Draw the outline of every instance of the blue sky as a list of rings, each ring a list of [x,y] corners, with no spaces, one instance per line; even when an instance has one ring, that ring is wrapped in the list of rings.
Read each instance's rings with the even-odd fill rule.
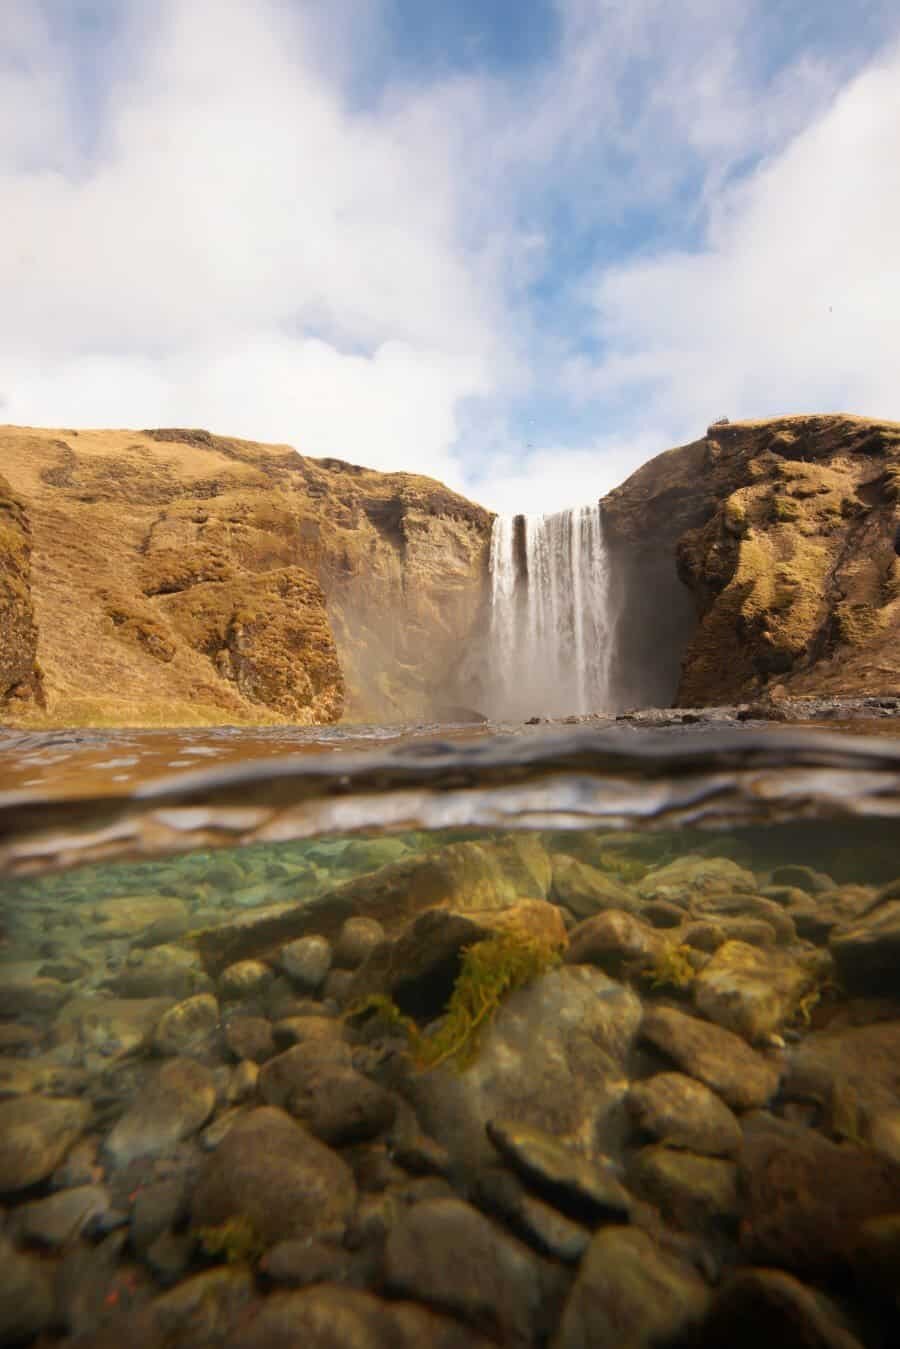
[[[0,418],[39,426],[194,424],[386,468],[432,473],[496,509],[552,509],[598,497],[654,453],[700,434],[711,419],[838,409],[900,419],[900,245],[900,13],[894,0],[679,0],[154,0],[4,0],[0,82]]]

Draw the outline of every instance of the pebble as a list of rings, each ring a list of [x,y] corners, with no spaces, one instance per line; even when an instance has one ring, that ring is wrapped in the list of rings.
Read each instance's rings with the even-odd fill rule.
[[[90,1106],[81,1100],[27,1095],[0,1102],[0,1194],[23,1190],[49,1176],[87,1127],[91,1114]]]

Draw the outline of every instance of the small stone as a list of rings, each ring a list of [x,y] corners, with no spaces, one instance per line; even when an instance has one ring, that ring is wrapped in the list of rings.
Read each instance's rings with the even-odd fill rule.
[[[138,1157],[163,1157],[171,1154],[179,1142],[197,1132],[210,1116],[217,1100],[213,1076],[206,1067],[190,1059],[175,1058],[166,1062],[133,1104],[114,1126],[104,1143],[104,1151],[113,1165],[119,1167],[127,1165]]]
[[[145,1253],[145,1260],[149,1268],[160,1283],[167,1287],[177,1283],[188,1269],[196,1249],[196,1239],[193,1234],[185,1233],[177,1234],[166,1230],[150,1245]]]
[[[65,984],[54,978],[35,977],[27,980],[0,980],[0,1017],[30,1016],[41,1017],[49,1016],[56,1012],[71,995],[71,991]]]
[[[178,1283],[151,1303],[150,1313],[152,1330],[148,1337],[148,1345],[174,1345],[187,1347],[220,1345],[227,1342],[230,1347],[237,1342],[236,1326],[240,1323],[254,1297],[253,1273],[245,1265],[224,1265],[193,1276]]]
[[[277,1046],[282,1049],[304,1044],[323,1041],[338,1042],[343,1041],[344,1029],[343,1023],[336,1018],[318,1014],[286,1017],[273,1025],[273,1037]]]
[[[210,994],[204,992],[177,1004],[164,1013],[157,1024],[153,1037],[153,1044],[158,1053],[172,1057],[202,1051],[206,1046],[219,1025],[219,1008],[216,999]]]
[[[351,1257],[348,1251],[338,1246],[307,1239],[293,1239],[277,1243],[267,1252],[260,1263],[260,1272],[275,1283],[286,1287],[301,1288],[320,1283],[343,1283],[350,1269]]]
[[[731,1349],[757,1349],[762,1343],[770,1349],[862,1349],[862,1343],[850,1329],[838,1307],[820,1291],[809,1288],[788,1274],[778,1270],[740,1270],[731,1276],[716,1296],[710,1315],[703,1328],[702,1346],[710,1348],[726,1345]]]
[[[141,1187],[137,1194],[131,1215],[130,1232],[130,1241],[133,1248],[140,1256],[165,1232],[175,1228],[188,1215],[188,1190],[183,1177],[173,1177]]]
[[[550,1267],[544,1266],[536,1255],[473,1208],[459,1199],[439,1199],[421,1202],[401,1216],[387,1237],[384,1254],[384,1275],[387,1288],[396,1296],[405,1297],[437,1307],[512,1345],[533,1344],[550,1328],[542,1324],[553,1282]]]
[[[376,1137],[392,1126],[396,1113],[396,1104],[392,1094],[351,1067],[349,1050],[343,1041],[327,1040],[298,1045],[264,1064],[259,1077],[259,1092],[267,1103],[282,1107],[304,1123],[317,1138],[334,1145],[344,1145]]]
[[[90,1118],[91,1110],[86,1103],[76,1099],[53,1099],[30,1095],[15,1098],[0,1103],[0,1194],[23,1190],[49,1176],[83,1132]]]
[[[759,1112],[744,1122],[744,1143],[740,1163],[744,1212],[741,1227],[741,1262],[783,1268],[802,1277],[827,1278],[844,1269],[867,1222],[900,1212],[900,1166],[870,1148],[832,1142],[814,1130]]]
[[[25,1240],[51,1247],[60,1247],[75,1239],[83,1230],[109,1211],[111,1204],[109,1192],[104,1186],[85,1185],[58,1192],[43,1199],[32,1201],[17,1211],[21,1234]]]
[[[354,971],[347,969],[331,969],[322,986],[321,993],[322,999],[327,1001],[339,1008],[346,1006],[349,1002],[354,976]]]
[[[735,1227],[740,1210],[737,1183],[737,1168],[734,1162],[656,1144],[642,1149],[633,1160],[629,1170],[629,1182],[637,1193],[657,1207],[665,1220],[677,1228],[704,1233],[712,1229]]]
[[[644,1081],[633,1084],[627,1098],[628,1110],[638,1129],[663,1141],[668,1145],[707,1155],[733,1157],[740,1151],[742,1140],[740,1125],[732,1112],[709,1088],[682,1073],[660,1073]]]
[[[550,1205],[528,1193],[520,1180],[504,1167],[482,1167],[475,1177],[470,1196],[473,1202],[488,1214],[500,1218],[521,1239],[542,1254],[571,1263],[577,1262],[588,1246],[591,1234],[588,1228],[570,1219]]]
[[[595,1221],[627,1218],[631,1208],[629,1196],[610,1168],[590,1161],[559,1142],[542,1130],[510,1121],[492,1120],[487,1125],[488,1136],[505,1160],[547,1199],[562,1211],[583,1221]]]
[[[351,1170],[343,1160],[282,1111],[268,1106],[255,1109],[237,1119],[206,1164],[191,1202],[195,1226],[217,1226],[236,1216],[247,1219],[267,1245],[293,1237],[314,1236],[343,1230],[356,1201],[356,1188]]]
[[[552,1349],[591,1349],[609,1346],[618,1349],[650,1349],[651,1345],[694,1344],[711,1299],[705,1283],[689,1266],[663,1252],[645,1232],[631,1228],[609,1227],[596,1232],[582,1261],[551,1344]]]
[[[723,1028],[683,1013],[672,1007],[653,1006],[645,1010],[640,1029],[640,1036],[672,1059],[686,1073],[704,1083],[734,1109],[750,1109],[767,1104],[778,1089],[781,1068],[750,1048],[743,1039]]]
[[[331,944],[323,937],[312,935],[295,940],[282,947],[279,954],[280,964],[294,984],[303,990],[312,993],[319,989],[328,974],[332,961]]]
[[[893,899],[878,906],[855,922],[845,926],[835,928],[831,935],[829,946],[835,962],[840,983],[849,992],[858,992],[866,997],[882,992],[889,995],[895,993],[900,981],[900,899]]]
[[[592,964],[615,976],[651,966],[665,949],[667,942],[658,931],[632,914],[611,909],[581,923],[572,930],[565,958],[567,964]]]
[[[107,1058],[124,1055],[143,1047],[150,1040],[155,1026],[166,1009],[172,1005],[170,998],[145,998],[137,999],[85,996],[77,996],[65,1006],[57,1019],[56,1030],[62,1034],[72,1028],[84,1050],[98,1053]]]
[[[565,906],[579,918],[588,918],[601,911],[609,909],[635,913],[639,907],[639,900],[631,890],[613,877],[598,869],[565,854],[555,854],[553,858],[553,895],[556,901]]]
[[[495,1349],[496,1341],[486,1340],[455,1320],[439,1315],[428,1308],[410,1302],[394,1303],[356,1289],[325,1283],[298,1291],[275,1293],[267,1297],[254,1317],[243,1317],[238,1328],[228,1338],[227,1349],[354,1349],[482,1349]]]
[[[217,984],[219,995],[223,1001],[236,1001],[264,996],[275,977],[271,968],[262,962],[255,960],[242,960],[226,967],[219,977]]]
[[[187,922],[189,917],[186,906],[182,900],[170,897],[126,895],[95,902],[92,908],[93,934],[101,941],[119,937],[139,937],[159,922]]]
[[[177,999],[185,999],[208,990],[212,985],[195,952],[176,946],[160,946],[148,951],[131,949],[124,967],[104,982],[104,987],[123,998],[144,998],[162,996]]]
[[[15,1345],[27,1343],[48,1328],[53,1318],[54,1302],[52,1274],[40,1260],[16,1250],[6,1237],[0,1235],[0,1267],[2,1274],[0,1281],[0,1345]]]
[[[255,1095],[259,1073],[259,1066],[250,1060],[244,1060],[237,1065],[232,1074],[227,1092],[227,1098],[230,1104],[242,1103]]]
[[[277,1052],[271,1023],[266,1018],[241,1016],[233,1018],[228,1024],[225,1031],[226,1043],[232,1054],[239,1060],[249,1060],[258,1064],[265,1062]]]
[[[377,946],[385,940],[384,927],[376,920],[360,916],[347,919],[340,932],[334,951],[334,965],[343,970],[354,970],[362,964]]]
[[[792,955],[774,951],[764,951],[741,941],[730,940],[719,948],[696,978],[694,985],[694,1001],[699,1011],[708,1018],[754,1043],[777,1031],[796,1013],[804,995],[814,989],[820,973],[809,961],[801,965]]]
[[[796,864],[789,864],[778,867],[772,872],[771,881],[774,886],[786,886],[802,890],[809,894],[820,895],[834,889],[836,885],[830,876],[807,866]]]

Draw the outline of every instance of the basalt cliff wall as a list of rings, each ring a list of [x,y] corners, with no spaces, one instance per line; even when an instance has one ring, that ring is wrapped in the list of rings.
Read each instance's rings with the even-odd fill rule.
[[[900,424],[843,415],[817,415],[710,426],[705,438],[655,457],[603,500],[603,514],[612,557],[613,603],[619,617],[614,679],[619,702],[629,706],[674,703],[685,706],[740,702],[783,691],[789,695],[900,694],[900,561],[894,547],[900,512]]]
[[[94,725],[321,723],[340,719],[388,721],[434,717],[459,697],[452,673],[480,612],[485,586],[491,514],[432,480],[408,474],[382,474],[336,460],[307,458],[284,446],[269,446],[187,430],[57,431],[7,427],[0,433],[0,696],[2,719],[21,724]]]

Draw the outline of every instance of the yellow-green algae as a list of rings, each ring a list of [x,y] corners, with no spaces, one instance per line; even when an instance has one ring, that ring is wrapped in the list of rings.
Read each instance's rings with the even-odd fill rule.
[[[530,983],[560,963],[560,947],[545,940],[512,933],[501,933],[464,948],[461,967],[443,1015],[433,1031],[423,1033],[412,1019],[402,1014],[392,999],[385,995],[372,995],[347,1011],[349,1017],[368,1012],[375,1013],[408,1037],[418,1069],[427,1070],[451,1060],[460,1071],[474,1060],[481,1033],[508,994]]]

